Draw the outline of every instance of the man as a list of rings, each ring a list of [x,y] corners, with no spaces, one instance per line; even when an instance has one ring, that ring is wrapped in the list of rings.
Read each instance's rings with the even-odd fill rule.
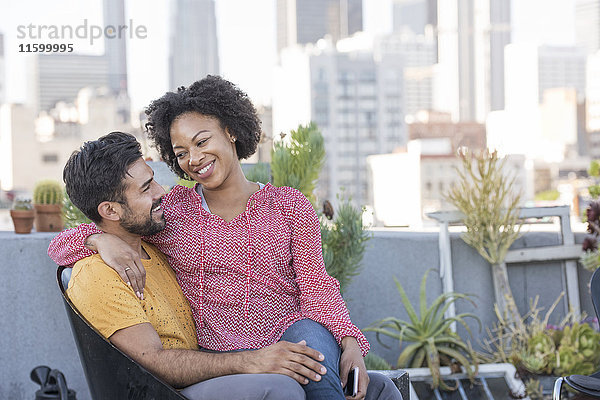
[[[76,263],[68,286],[67,295],[85,318],[116,346],[147,369],[175,387],[187,387],[181,392],[190,398],[304,399],[304,391],[296,381],[303,382],[307,379],[317,380],[322,367],[318,362],[323,356],[303,343],[280,342],[261,350],[220,353],[198,351],[195,328],[190,308],[164,255],[151,245],[142,242],[141,236],[154,234],[165,228],[165,221],[160,205],[165,190],[153,179],[153,170],[143,161],[139,144],[132,135],[114,132],[95,141],[85,143],[80,150],[71,156],[65,167],[63,175],[69,197],[78,208],[104,231],[118,236],[140,254],[147,272],[147,282],[143,300],[138,299],[133,290],[96,254]]]

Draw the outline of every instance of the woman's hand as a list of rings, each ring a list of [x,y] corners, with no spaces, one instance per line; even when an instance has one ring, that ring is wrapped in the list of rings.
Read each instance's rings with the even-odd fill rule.
[[[342,339],[341,345],[342,351],[340,361],[340,375],[342,386],[346,387],[349,372],[355,367],[359,368],[358,390],[356,396],[346,396],[347,399],[364,399],[369,381],[369,379],[360,348],[357,341],[354,337],[347,336]]]
[[[122,280],[132,287],[138,298],[143,299],[143,291],[145,286],[146,272],[142,264],[139,254],[135,251],[124,241],[113,234],[104,233],[91,235],[86,239],[85,246],[92,251],[97,251],[107,265],[114,269],[118,273]]]

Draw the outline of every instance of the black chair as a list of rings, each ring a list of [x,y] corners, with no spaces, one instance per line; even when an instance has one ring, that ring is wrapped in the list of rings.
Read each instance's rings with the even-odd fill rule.
[[[85,320],[65,294],[62,277],[62,271],[66,268],[61,266],[57,271],[57,282],[63,298],[88,385],[90,393],[93,399],[110,399],[149,400],[153,399],[170,400],[180,400],[186,398],[169,385],[152,374],[114,346]]]
[[[570,387],[588,396],[600,399],[600,371],[588,376],[578,375],[572,375],[558,378],[555,382],[553,394],[553,400],[560,400],[562,392],[562,387],[565,383]],[[590,285],[592,302],[597,316],[600,320],[600,267],[593,273]]]

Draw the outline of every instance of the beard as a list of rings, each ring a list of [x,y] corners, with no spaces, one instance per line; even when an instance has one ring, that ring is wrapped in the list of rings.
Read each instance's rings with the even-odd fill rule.
[[[121,226],[130,233],[142,236],[150,236],[164,230],[166,226],[166,222],[164,218],[164,213],[159,220],[154,220],[152,214],[152,210],[161,204],[162,199],[160,199],[153,203],[149,213],[146,217],[138,216],[131,210],[127,204],[124,204],[124,213],[121,219]]]

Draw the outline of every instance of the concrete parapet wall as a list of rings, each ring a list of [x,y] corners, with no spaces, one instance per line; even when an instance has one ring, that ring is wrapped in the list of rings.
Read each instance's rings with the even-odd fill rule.
[[[0,312],[1,329],[0,342],[0,399],[31,399],[38,388],[28,377],[34,367],[44,364],[59,369],[65,374],[69,387],[75,389],[79,400],[85,400],[90,398],[69,324],[55,279],[56,267],[46,254],[47,247],[54,233],[35,233],[28,235],[17,235],[11,232],[0,232],[0,268],[4,281],[0,290],[1,307]],[[439,268],[438,233],[426,233],[375,231],[367,247],[361,273],[354,279],[344,294],[353,320],[361,329],[379,319],[389,316],[407,318],[392,277],[397,277],[404,286],[413,304],[417,303],[420,280],[428,268]],[[492,278],[489,266],[477,253],[463,242],[457,234],[452,234],[452,258],[456,291],[476,294],[476,309],[466,302],[458,303],[457,312],[474,312],[486,327],[494,322]],[[521,312],[527,309],[529,298],[539,294],[541,306],[548,307],[564,287],[564,274],[559,263],[509,266],[509,280]],[[558,233],[528,233],[516,242],[514,248],[559,244]],[[373,351],[394,364],[399,352],[397,344],[390,340],[385,342],[393,348],[387,349],[377,342],[373,333],[367,333]],[[589,315],[593,315],[587,284],[591,275],[588,271],[579,268],[581,306]],[[427,297],[430,302],[441,293],[441,283],[437,271],[429,274]],[[565,313],[562,304],[555,314],[555,320]],[[476,324],[471,323],[474,334],[478,335]],[[584,235],[577,235],[578,242],[582,241]]]
[[[418,311],[419,292],[421,279],[428,269],[436,269],[429,273],[427,284],[427,300],[429,305],[442,292],[442,286],[439,271],[438,233],[397,232],[375,231],[366,249],[361,272],[351,283],[344,294],[353,322],[361,329],[380,319],[392,316],[409,320],[393,280],[395,276],[403,286],[412,305]],[[485,329],[497,321],[494,311],[494,294],[491,267],[478,253],[461,239],[459,234],[451,234],[451,242],[454,288],[455,292],[474,294],[475,307],[466,301],[457,301],[456,313],[471,312],[479,318],[484,328],[480,332],[476,320],[466,319],[474,336],[471,341],[475,349],[481,349],[480,343],[486,336]],[[539,296],[538,306],[547,310],[566,287],[563,263],[554,262],[526,264],[508,264],[508,272],[510,285],[518,307],[522,315],[528,311],[531,299]],[[511,249],[556,245],[560,244],[560,234],[549,232],[526,233],[512,245]],[[387,348],[378,342],[374,333],[366,332],[373,352],[381,356],[394,365],[399,355],[398,342],[385,336],[381,336],[383,343],[392,348]],[[579,266],[578,271],[581,309],[589,316],[595,316],[588,288],[591,273]],[[550,318],[550,322],[558,322],[567,313],[567,306],[563,298]],[[464,338],[468,337],[466,330],[459,325],[458,332]],[[584,234],[576,234],[576,243],[582,243]]]

